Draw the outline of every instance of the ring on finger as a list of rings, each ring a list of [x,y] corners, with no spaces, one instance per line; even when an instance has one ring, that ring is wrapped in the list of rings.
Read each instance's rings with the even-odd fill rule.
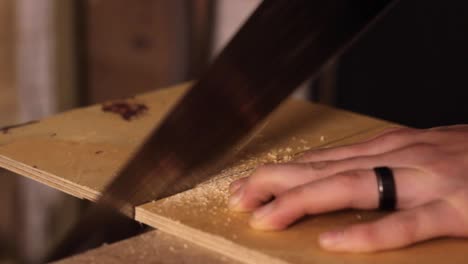
[[[390,211],[395,210],[397,202],[396,188],[393,170],[388,167],[375,167],[374,171],[377,178],[377,184],[379,196],[379,205],[378,210]]]

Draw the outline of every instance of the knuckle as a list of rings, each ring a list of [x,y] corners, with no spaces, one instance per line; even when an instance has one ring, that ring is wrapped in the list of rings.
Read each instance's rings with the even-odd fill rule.
[[[321,153],[322,150],[309,150],[304,153],[297,158],[298,161],[305,161],[310,160]]]
[[[468,211],[467,207],[468,199],[468,191],[464,190],[459,191],[444,199],[448,206],[448,211],[446,215],[451,215],[450,219],[452,223],[451,226],[451,235],[455,236],[459,236],[468,237]]]
[[[308,202],[306,201],[309,201],[308,197],[310,197],[310,193],[311,189],[309,185],[303,185],[305,186],[300,186],[292,189],[280,195],[276,198],[276,203],[277,201],[279,206],[289,206],[292,204],[304,204]]]
[[[433,162],[428,162],[426,167],[431,171],[436,180],[437,180],[441,183],[440,186],[451,186],[455,184],[463,184],[463,178],[456,176],[460,175],[459,170],[460,166],[453,161],[449,162],[445,159],[435,159],[431,161]],[[450,179],[448,182],[446,177],[450,175]]]
[[[440,155],[436,146],[432,144],[426,143],[420,143],[409,146],[402,151],[407,155],[413,160],[419,161],[420,163],[427,164],[431,164],[435,161],[437,161],[440,156]]]
[[[440,129],[428,129],[423,131],[422,137],[423,137],[429,142],[439,142],[449,138],[457,137],[461,136],[463,138],[465,134],[464,132],[459,133],[461,132],[451,130],[447,130],[447,128],[444,128]]]
[[[418,219],[414,217],[406,217],[406,219],[402,221],[395,222],[394,224],[395,234],[399,236],[400,236],[401,240],[406,242],[404,243],[406,244],[411,244],[417,242],[418,238],[417,233],[418,235],[418,230],[420,230],[420,225]]]
[[[269,176],[270,176],[274,173],[276,169],[276,165],[266,164],[267,165],[262,165],[255,169],[255,170],[249,178],[249,183],[252,184],[260,184],[266,180],[268,180]]]
[[[336,189],[339,190],[345,190],[354,189],[354,188],[359,186],[360,184],[359,183],[360,173],[356,171],[349,171],[351,172],[342,173],[338,174],[334,179],[334,184],[336,185]]]
[[[379,244],[379,237],[377,229],[376,229],[374,224],[357,224],[349,227],[347,231],[347,235],[354,238],[355,239],[357,239],[359,245],[364,248],[368,248],[368,250],[372,250],[373,246]]]
[[[375,139],[378,140],[393,143],[391,142],[396,142],[400,141],[405,138],[415,135],[418,131],[417,129],[405,128],[399,128],[395,129],[390,130],[392,131],[386,132]]]
[[[267,191],[275,193],[284,191],[293,187],[304,180],[303,178],[296,176],[298,174],[295,166],[282,164],[266,164],[268,165],[263,165],[257,168],[253,174],[249,178],[247,185],[249,189],[254,191],[263,192]]]
[[[293,190],[295,191],[289,191],[276,197],[274,200],[275,208],[286,208],[291,206],[291,204],[296,204],[292,201],[296,200],[300,200],[299,201],[301,200],[297,198],[298,196],[297,191]]]
[[[286,200],[304,200],[307,196],[309,192],[310,188],[309,188],[306,186],[301,186],[294,188],[290,191],[284,196],[283,201]]]
[[[263,165],[259,165],[261,166],[257,167],[254,173],[255,176],[261,176],[266,174],[270,174],[274,168],[272,168],[276,166],[275,165],[269,164],[265,164]]]
[[[339,174],[334,178],[332,183],[333,189],[341,193],[345,197],[347,197],[345,202],[343,200],[343,206],[347,208],[353,208],[358,207],[358,200],[354,192],[362,188],[361,184],[358,181],[359,176],[360,176],[358,172],[348,172],[345,174]]]
[[[330,165],[330,161],[322,161],[318,162],[311,162],[307,163],[308,168],[312,170],[313,171],[318,171],[326,169]]]

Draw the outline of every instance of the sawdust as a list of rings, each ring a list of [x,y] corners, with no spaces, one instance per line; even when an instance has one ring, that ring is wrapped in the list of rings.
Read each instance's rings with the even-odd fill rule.
[[[246,169],[249,168],[254,168],[260,166],[264,164],[272,163],[276,164],[279,163],[283,163],[292,161],[301,155],[306,151],[311,148],[307,145],[302,145],[304,146],[289,147],[273,149],[266,153],[253,157],[248,157],[240,160],[238,167]]]
[[[221,172],[209,180],[185,192],[180,193],[170,197],[170,199],[165,199],[152,203],[157,203],[155,210],[160,214],[166,211],[186,210],[189,215],[195,217],[203,216],[211,219],[212,223],[221,226],[228,227],[237,222],[241,216],[231,211],[228,207],[228,201],[230,196],[229,189],[230,184],[234,181],[241,178],[248,177],[258,167],[264,164],[275,163],[283,163],[292,161],[310,148],[306,140],[298,138],[293,139],[305,143],[298,146],[287,146],[271,149],[266,152],[245,157]],[[188,204],[192,205],[188,210],[186,206]]]
[[[290,162],[304,152],[304,147],[308,148],[307,144],[306,146],[286,147],[276,148],[260,155],[253,156],[242,159],[236,164],[224,170],[212,179],[200,184],[191,190],[177,194],[168,199],[162,200],[158,206],[158,210],[160,213],[165,210],[178,210],[183,208],[187,210],[185,206],[189,204],[193,205],[188,213],[194,216],[204,215],[206,217],[210,217],[216,224],[228,227],[234,222],[239,215],[234,213],[229,210],[227,205],[230,196],[229,189],[230,184],[234,181],[241,178],[247,177],[259,166],[270,163],[281,163]],[[308,142],[302,139],[297,139],[306,142]]]

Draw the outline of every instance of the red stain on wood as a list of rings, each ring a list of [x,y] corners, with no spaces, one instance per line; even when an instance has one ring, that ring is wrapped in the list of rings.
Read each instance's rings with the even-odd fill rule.
[[[148,107],[144,104],[132,102],[120,101],[116,101],[118,102],[114,102],[104,103],[102,106],[102,111],[114,113],[120,115],[124,120],[129,121],[130,121],[135,118],[148,111]]]

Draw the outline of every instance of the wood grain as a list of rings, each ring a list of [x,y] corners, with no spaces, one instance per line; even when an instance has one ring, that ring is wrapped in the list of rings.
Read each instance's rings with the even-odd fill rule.
[[[186,90],[187,84],[134,97],[131,101],[147,104],[149,111],[139,118],[129,122],[124,120],[118,115],[103,112],[100,105],[69,111],[27,126],[9,130],[7,133],[0,133],[0,166],[48,185],[77,197],[96,200],[101,192],[153,128]],[[318,105],[313,106],[301,101],[292,100],[287,102],[272,116],[263,128],[263,132],[255,135],[245,149],[234,160],[232,166],[250,167],[258,164],[257,160],[266,159],[270,150],[285,148],[297,141],[297,145],[292,152],[298,152],[308,148],[315,147],[378,127],[385,126],[385,122]],[[324,136],[323,141],[319,140]]]
[[[449,254],[451,263],[464,263],[465,249],[468,244],[466,240],[447,239],[429,242],[401,250],[376,254],[364,254],[352,255],[327,253],[319,249],[317,242],[317,234],[332,227],[373,219],[382,215],[368,212],[343,212],[307,218],[283,232],[262,232],[251,230],[246,223],[250,215],[230,212],[226,207],[227,187],[232,180],[248,175],[257,165],[267,162],[285,162],[311,148],[327,147],[352,143],[372,136],[393,125],[387,122],[319,105],[313,105],[302,101],[288,100],[274,113],[257,133],[252,136],[248,144],[219,175],[193,189],[165,199],[136,207],[136,219],[164,231],[242,262],[253,263],[443,263]],[[94,200],[98,198],[102,190],[149,132],[186,90],[188,83],[176,87],[146,94],[130,99],[148,105],[149,112],[137,119],[129,122],[114,114],[102,112],[100,106],[93,106],[64,113],[31,125],[15,129],[6,134],[0,134],[0,166],[36,180],[78,197]]]
[[[193,189],[162,200],[153,202],[136,208],[136,220],[140,221],[166,232],[183,238],[245,263],[344,263],[348,264],[367,263],[444,263],[449,255],[450,263],[466,263],[466,254],[467,240],[443,239],[424,243],[404,249],[374,254],[341,254],[325,252],[319,248],[317,241],[319,233],[342,226],[376,219],[384,215],[375,212],[357,211],[338,212],[324,215],[307,217],[285,231],[277,232],[263,232],[250,229],[248,223],[250,215],[245,213],[236,213],[227,209],[228,187],[232,180],[249,175],[248,171],[230,172],[225,175],[220,175],[217,179]],[[378,128],[330,145],[339,145],[354,142],[368,137],[376,133]]]
[[[178,237],[158,231],[151,231],[151,232],[110,245],[106,245],[94,250],[56,262],[54,264],[66,264],[97,263],[101,264],[130,263],[157,263],[161,264],[184,263],[202,264],[209,263],[220,263],[233,264],[238,262],[194,244]]]

